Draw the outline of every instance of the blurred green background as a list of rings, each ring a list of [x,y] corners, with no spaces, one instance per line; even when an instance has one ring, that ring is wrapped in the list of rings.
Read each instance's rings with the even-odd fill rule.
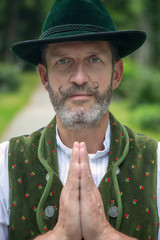
[[[118,89],[114,92],[113,101],[111,105],[111,111],[122,123],[134,129],[139,133],[143,133],[160,141],[160,43],[160,23],[159,19],[160,5],[160,1],[158,0],[102,0],[107,7],[118,29],[123,30],[133,29],[146,31],[148,36],[147,40],[143,47],[128,57],[124,59],[124,73],[123,80]],[[0,137],[11,120],[27,103],[32,93],[35,89],[39,81],[38,75],[34,67],[17,59],[10,51],[10,47],[12,43],[29,39],[35,39],[39,37],[44,20],[47,13],[54,1],[50,0],[46,1],[42,0],[1,0],[0,3],[0,87]]]

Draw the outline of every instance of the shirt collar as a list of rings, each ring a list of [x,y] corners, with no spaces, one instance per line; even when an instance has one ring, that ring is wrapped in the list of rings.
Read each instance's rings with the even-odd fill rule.
[[[104,150],[100,151],[97,151],[96,154],[89,154],[89,158],[92,159],[94,159],[102,157],[107,154],[108,154],[110,147],[111,130],[110,127],[110,119],[108,125],[105,135],[105,139],[103,143],[104,146]],[[69,148],[64,145],[60,138],[58,133],[57,126],[56,127],[56,135],[57,147],[58,147],[64,152],[68,155],[71,156],[72,152],[72,149]]]

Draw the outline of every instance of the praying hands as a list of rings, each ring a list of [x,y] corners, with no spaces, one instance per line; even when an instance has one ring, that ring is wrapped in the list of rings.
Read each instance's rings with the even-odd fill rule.
[[[70,165],[67,181],[62,191],[60,199],[60,206],[58,222],[53,230],[35,239],[39,240],[44,239],[51,240],[55,240],[59,239],[64,240],[80,240],[83,238],[86,240],[110,240],[114,239],[118,240],[127,239],[134,239],[116,231],[109,223],[106,218],[103,205],[102,199],[98,190],[93,180],[90,169],[88,155],[85,143],[74,142]]]

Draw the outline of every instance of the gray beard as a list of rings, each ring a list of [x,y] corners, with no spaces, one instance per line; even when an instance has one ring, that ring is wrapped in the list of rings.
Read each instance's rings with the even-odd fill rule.
[[[99,123],[104,114],[106,113],[109,107],[112,97],[112,80],[111,78],[111,83],[108,89],[102,94],[101,95],[98,91],[94,91],[91,87],[84,85],[85,86],[74,85],[65,91],[63,95],[59,93],[57,93],[50,87],[50,83],[48,89],[51,102],[57,115],[61,120],[63,125],[68,129],[72,130],[86,128],[90,128],[98,126]],[[83,107],[83,103],[86,101],[75,101],[75,104],[80,107],[73,109],[71,108],[66,106],[65,101],[68,97],[73,95],[75,93],[79,93],[81,92],[86,93],[91,93],[95,98],[95,103],[93,103],[93,105],[88,108]]]

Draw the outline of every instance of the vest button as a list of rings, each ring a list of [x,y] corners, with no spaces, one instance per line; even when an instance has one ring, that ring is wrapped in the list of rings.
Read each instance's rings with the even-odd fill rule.
[[[116,206],[112,206],[111,208],[110,206],[109,212],[109,216],[112,218],[116,218],[118,215],[118,207]]]
[[[47,173],[46,176],[46,181],[50,180],[49,179],[49,173]]]
[[[120,173],[120,168],[117,168],[116,175],[119,175]]]
[[[54,207],[52,206],[48,206],[47,208],[46,206],[45,212],[45,216],[49,218],[53,217],[53,216],[55,212]]]

